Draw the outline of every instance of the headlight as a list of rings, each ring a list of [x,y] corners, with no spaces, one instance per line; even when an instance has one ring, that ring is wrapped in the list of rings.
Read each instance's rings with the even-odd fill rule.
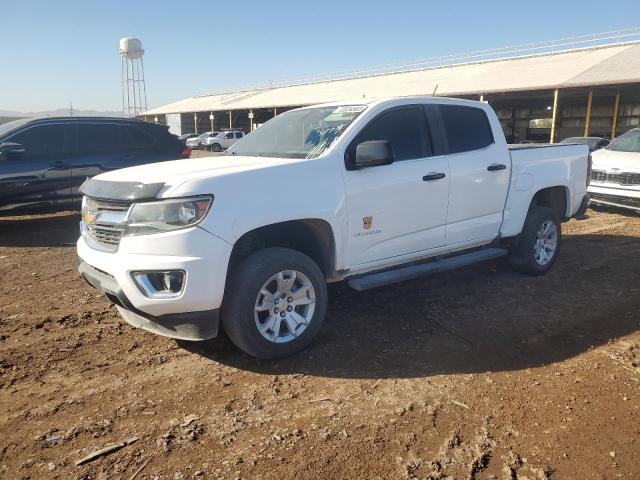
[[[137,203],[132,206],[128,216],[125,231],[125,236],[141,235],[166,232],[192,227],[200,222],[206,215],[211,205],[213,197],[209,196],[177,199],[171,199],[153,202]]]

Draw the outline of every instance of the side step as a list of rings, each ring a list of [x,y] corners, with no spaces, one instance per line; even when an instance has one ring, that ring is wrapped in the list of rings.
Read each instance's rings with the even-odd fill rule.
[[[382,286],[400,282],[428,275],[458,268],[476,263],[485,261],[505,256],[508,254],[508,250],[500,248],[487,248],[471,252],[431,261],[426,263],[412,265],[361,276],[353,278],[348,281],[349,286],[355,290],[362,291]]]

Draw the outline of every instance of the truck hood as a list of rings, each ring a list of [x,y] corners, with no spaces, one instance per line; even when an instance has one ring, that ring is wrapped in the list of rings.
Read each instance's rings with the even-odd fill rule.
[[[640,172],[640,153],[615,151],[606,149],[602,149],[592,153],[593,169],[597,170],[601,170],[609,172]]]
[[[230,156],[204,157],[154,163],[116,170],[99,175],[93,178],[101,181],[116,182],[138,182],[144,184],[165,183],[161,195],[167,193],[186,182],[197,179],[219,177],[251,171],[255,171],[280,165],[298,163],[308,160],[261,157]]]

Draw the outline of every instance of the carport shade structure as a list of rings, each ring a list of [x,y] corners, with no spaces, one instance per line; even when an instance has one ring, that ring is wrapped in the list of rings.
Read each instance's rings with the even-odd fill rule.
[[[349,79],[346,74],[317,81],[301,81],[283,85],[267,86],[195,96],[147,111],[142,116],[152,118],[159,115],[205,112],[207,117],[211,111],[217,117],[229,117],[229,127],[248,130],[251,124],[248,113],[253,110],[256,124],[288,109],[318,103],[399,96],[431,95],[437,87],[437,95],[487,100],[496,110],[507,136],[520,136],[516,140],[539,140],[556,141],[569,136],[592,135],[613,136],[640,124],[640,28],[622,31],[619,35],[602,34],[604,44],[597,44],[597,36],[587,37],[595,44],[584,46],[586,40],[558,41],[558,45],[579,46],[555,52],[552,43],[517,47],[510,57],[495,59],[500,49],[451,57],[451,63],[447,65],[447,58],[419,62],[400,71],[389,71],[355,74]],[[529,122],[547,117],[552,123],[543,128]],[[420,67],[435,62],[445,65]]]

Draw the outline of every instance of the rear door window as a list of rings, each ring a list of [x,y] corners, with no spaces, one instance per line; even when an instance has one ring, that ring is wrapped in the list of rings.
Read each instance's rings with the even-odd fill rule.
[[[123,143],[119,125],[115,124],[107,124],[95,123],[93,124],[81,124],[77,125],[77,146],[78,150],[81,155],[103,155],[119,153],[124,151]]]
[[[235,134],[235,138],[241,138],[243,137],[243,133],[241,132],[236,132]]]
[[[372,140],[387,140],[393,148],[397,160],[409,160],[433,156],[433,150],[428,127],[422,106],[395,109],[383,114],[371,121],[357,138],[357,143]]]
[[[234,137],[233,131],[229,133],[225,134],[224,139],[233,139]]]
[[[490,124],[485,112],[481,109],[473,107],[454,105],[440,105],[440,110],[446,134],[446,137],[449,149],[449,153],[459,153],[481,149],[486,147],[494,142],[493,136]]]
[[[155,138],[150,134],[141,128],[133,125],[123,125],[122,128],[124,135],[124,144],[127,149],[143,149],[152,148],[156,142]]]

